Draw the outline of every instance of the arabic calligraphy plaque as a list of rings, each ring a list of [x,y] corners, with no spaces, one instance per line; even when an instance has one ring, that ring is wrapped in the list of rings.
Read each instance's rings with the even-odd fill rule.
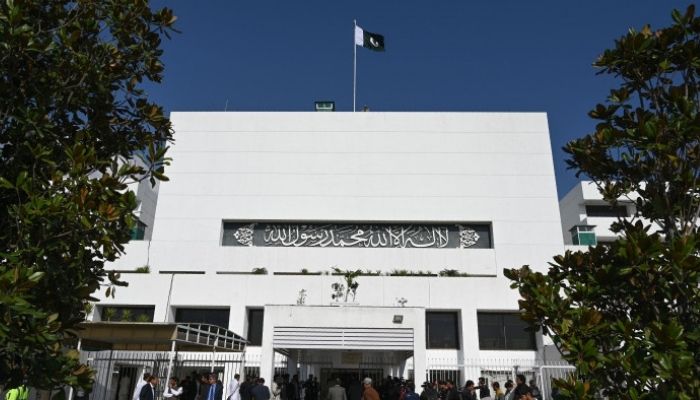
[[[394,224],[314,223],[267,222],[263,223],[249,222],[224,222],[224,234],[222,244],[226,246],[267,247],[310,247],[333,248],[337,247],[364,248],[491,248],[490,226],[486,224]]]

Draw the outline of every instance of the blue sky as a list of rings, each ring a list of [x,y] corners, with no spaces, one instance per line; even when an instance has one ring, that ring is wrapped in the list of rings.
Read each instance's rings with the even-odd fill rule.
[[[559,196],[563,196],[576,182],[574,171],[566,169],[562,147],[567,141],[590,132],[595,124],[586,113],[604,99],[615,82],[611,77],[597,76],[591,62],[631,27],[641,28],[646,22],[655,27],[670,25],[672,8],[685,9],[690,2],[670,0],[589,0],[585,1],[525,0],[351,0],[252,0],[158,1],[153,5],[173,8],[178,18],[176,26],[182,33],[164,42],[166,71],[163,85],[147,87],[151,96],[169,111],[222,111],[228,102],[228,111],[311,111],[315,100],[334,100],[339,111],[352,111],[353,18],[365,29],[385,36],[386,53],[376,53],[358,47],[358,109],[366,104],[374,111],[544,111],[548,114]]]

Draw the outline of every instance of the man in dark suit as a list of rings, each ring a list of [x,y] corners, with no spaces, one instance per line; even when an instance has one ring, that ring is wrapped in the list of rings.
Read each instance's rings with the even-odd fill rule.
[[[270,389],[264,384],[265,380],[262,378],[258,378],[255,386],[251,390],[251,395],[254,400],[269,400],[271,396]]]
[[[158,384],[158,378],[155,376],[150,376],[148,379],[148,383],[142,387],[139,396],[139,400],[156,400],[155,389]]]
[[[205,395],[201,400],[222,400],[223,394],[223,385],[217,378],[216,374],[212,373],[208,375],[208,383],[204,391],[200,391]]]

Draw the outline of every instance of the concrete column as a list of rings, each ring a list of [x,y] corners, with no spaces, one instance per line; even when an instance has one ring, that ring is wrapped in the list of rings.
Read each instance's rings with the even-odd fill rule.
[[[274,323],[270,314],[265,308],[263,322],[263,330],[261,348],[260,373],[260,377],[265,380],[265,384],[269,386],[272,380],[274,369],[274,358],[275,352],[273,346],[273,337]]]
[[[416,386],[416,393],[420,393],[423,389],[419,386],[426,380],[427,358],[426,347],[425,311],[420,309],[419,316],[419,322],[414,327],[413,359],[414,373],[414,378]]]
[[[461,350],[459,350],[460,356],[460,364],[464,364],[461,370],[461,375],[462,381],[459,385],[463,385],[467,379],[475,380],[475,373],[477,376],[480,372],[473,364],[478,361],[480,356],[478,334],[478,321],[476,309],[463,309],[460,311],[461,321],[460,325],[461,333]]]

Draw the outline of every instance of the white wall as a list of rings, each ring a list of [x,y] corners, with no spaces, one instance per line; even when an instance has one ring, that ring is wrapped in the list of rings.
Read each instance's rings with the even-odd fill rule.
[[[396,268],[431,269],[455,268],[478,274],[498,274],[502,265],[543,264],[542,254],[556,254],[562,241],[546,114],[534,113],[172,113],[176,142],[170,153],[174,164],[166,171],[171,180],[161,186],[150,260],[155,269],[176,270],[244,271],[258,265],[273,271],[327,269],[334,265],[388,270]],[[385,249],[233,248],[220,246],[221,222],[225,219],[273,220],[358,221],[492,222],[495,250]],[[140,266],[141,258],[131,264]]]
[[[448,278],[404,277],[361,277],[357,300],[363,306],[395,306],[397,297],[408,298],[408,306],[461,311],[464,357],[479,357],[476,310],[515,311],[519,297],[502,275],[502,269],[527,265],[543,271],[551,257],[564,251],[546,114],[540,113],[186,113],[172,113],[176,142],[170,154],[174,163],[166,172],[171,180],[160,185],[151,243],[129,243],[126,256],[112,265],[117,269],[133,269],[149,262],[152,272],[146,275],[128,274],[131,287],[119,289],[116,299],[102,299],[109,304],[156,304],[156,319],[168,318],[167,301],[171,277],[158,271],[205,271],[205,275],[175,275],[169,306],[231,306],[230,328],[245,335],[245,307],[295,302],[300,289],[308,290],[308,305],[327,305],[331,300],[331,284],[341,279],[335,276],[223,275],[216,272],[248,271],[257,266],[272,272],[329,271],[333,266],[388,271],[394,269],[427,270],[457,269],[479,277]],[[485,222],[492,223],[494,249],[245,248],[220,246],[222,220]]]

